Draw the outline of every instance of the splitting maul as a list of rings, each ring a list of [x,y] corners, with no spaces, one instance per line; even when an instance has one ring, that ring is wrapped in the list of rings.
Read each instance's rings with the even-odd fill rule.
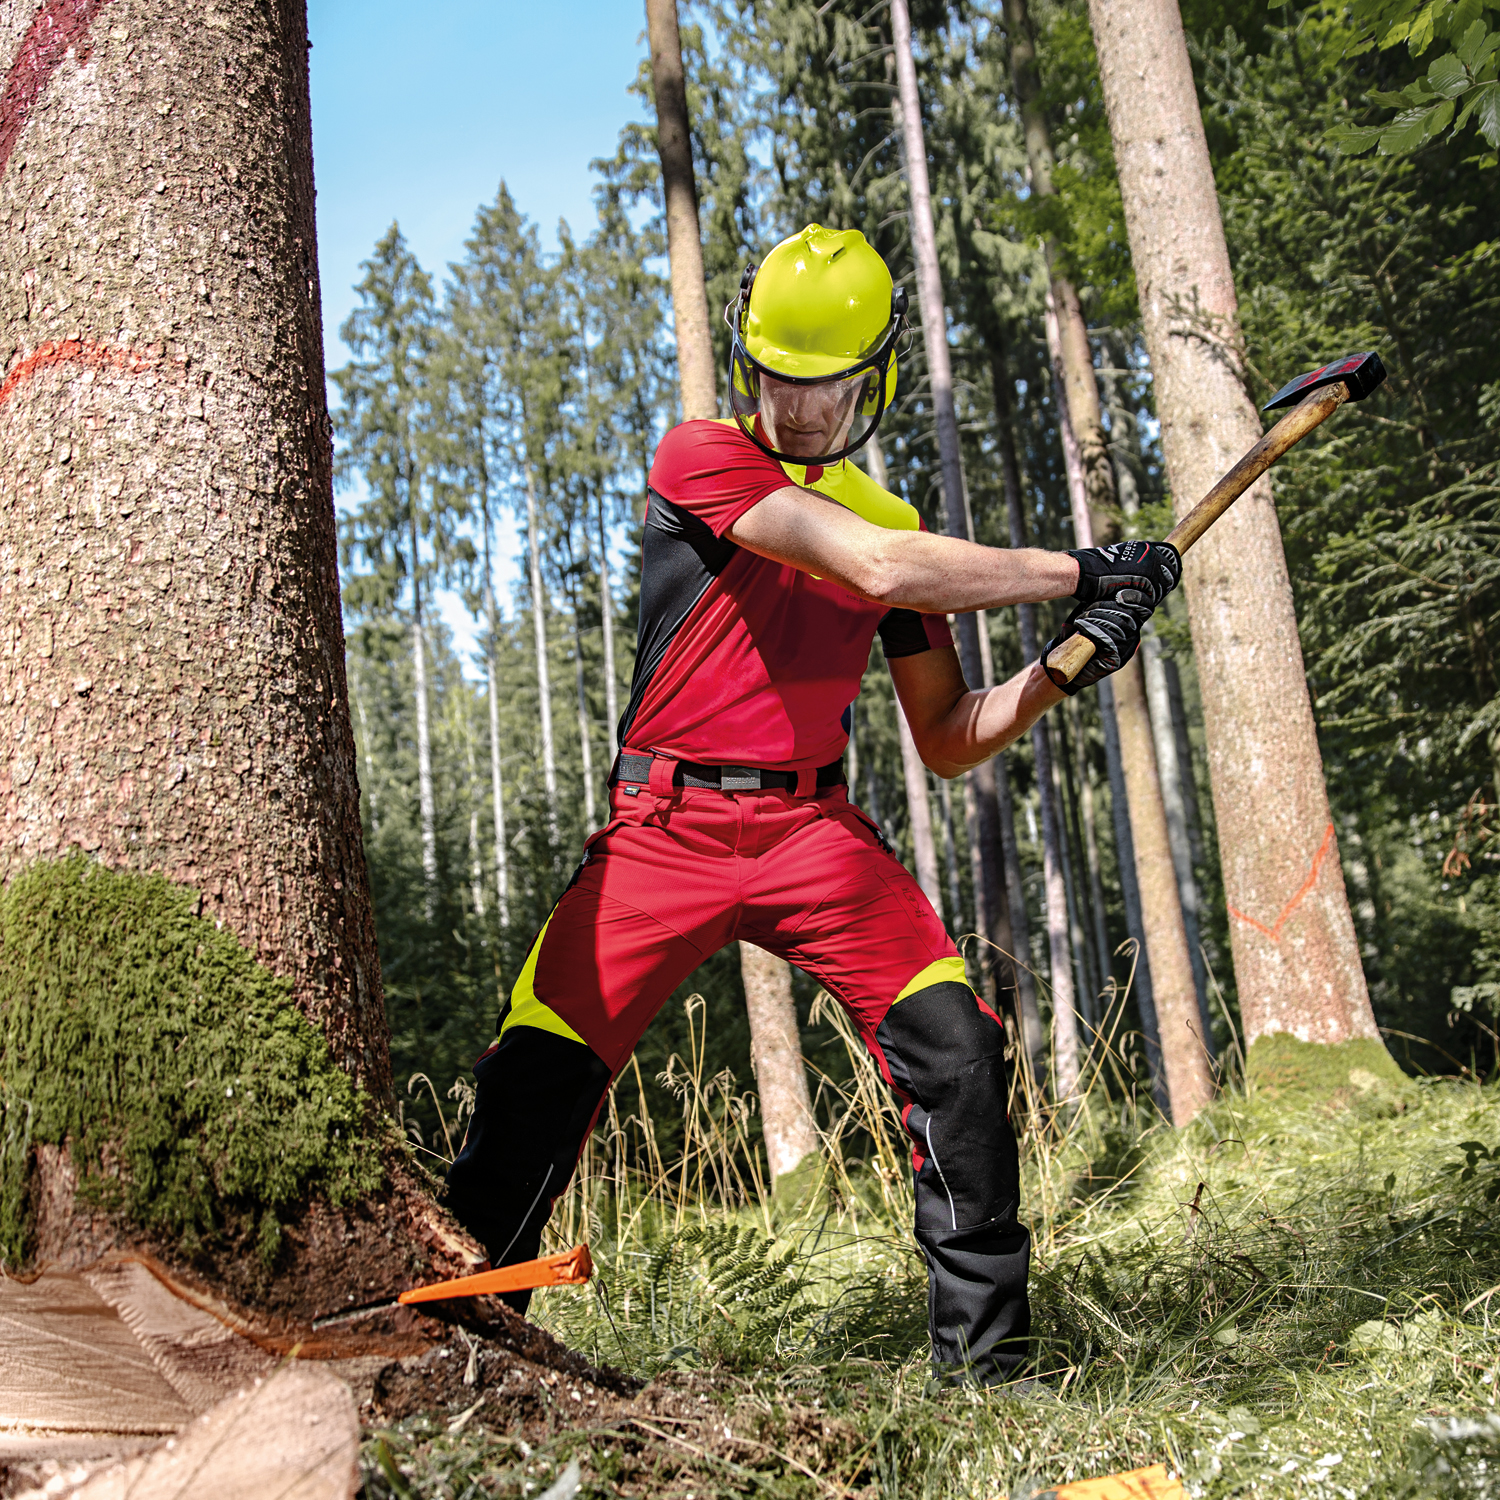
[[[1276,410],[1291,406],[1291,410],[1230,469],[1164,539],[1180,553],[1185,553],[1252,483],[1292,447],[1334,413],[1346,401],[1361,401],[1384,381],[1387,374],[1377,352],[1365,352],[1345,356],[1294,379],[1277,392],[1263,409]],[[1053,681],[1071,682],[1095,653],[1095,645],[1087,636],[1076,634],[1067,638],[1048,655],[1045,666]]]

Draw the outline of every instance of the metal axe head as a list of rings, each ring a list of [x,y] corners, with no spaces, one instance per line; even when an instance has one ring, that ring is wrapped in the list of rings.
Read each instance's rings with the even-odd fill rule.
[[[1300,376],[1283,386],[1262,409],[1268,411],[1295,405],[1311,391],[1341,381],[1348,386],[1350,400],[1359,401],[1376,389],[1386,378],[1387,373],[1378,354],[1373,351],[1349,354]]]

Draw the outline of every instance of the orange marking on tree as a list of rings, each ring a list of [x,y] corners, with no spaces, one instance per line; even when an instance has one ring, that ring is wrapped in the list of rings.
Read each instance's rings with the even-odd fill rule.
[[[154,368],[158,362],[157,358],[131,349],[104,345],[91,340],[45,341],[11,368],[0,385],[0,407],[4,404],[18,387],[37,373],[63,364],[75,364],[87,369],[112,369],[128,373],[140,373]]]
[[[1231,905],[1226,905],[1230,915],[1260,931],[1274,942],[1278,942],[1284,926],[1296,909],[1316,885],[1324,861],[1332,845],[1335,831],[1334,824],[1330,822],[1326,830],[1321,844],[1314,857],[1309,875],[1303,885],[1285,905],[1272,927],[1268,927],[1256,919],[1240,912]]]
[[[16,142],[45,86],[71,51],[80,63],[87,60],[89,50],[86,38],[96,15],[111,0],[50,0],[36,12],[7,71],[0,99],[0,175],[4,171]]]

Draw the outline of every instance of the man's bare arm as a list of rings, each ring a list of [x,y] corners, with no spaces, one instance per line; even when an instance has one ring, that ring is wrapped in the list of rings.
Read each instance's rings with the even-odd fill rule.
[[[988,690],[970,691],[966,688],[956,652],[950,647],[889,660],[887,666],[923,762],[940,776],[949,780],[997,753],[1023,735],[1051,707],[1063,699],[1064,694],[1049,681],[1038,662],[1030,664],[1006,682]]]
[[[1034,549],[1005,550],[921,532],[895,531],[873,525],[829,498],[791,484],[761,500],[730,527],[729,539],[761,555],[833,581],[858,596],[876,603],[931,613],[967,612],[1025,602],[1038,602],[1071,596],[1078,585],[1079,565],[1070,555]]]

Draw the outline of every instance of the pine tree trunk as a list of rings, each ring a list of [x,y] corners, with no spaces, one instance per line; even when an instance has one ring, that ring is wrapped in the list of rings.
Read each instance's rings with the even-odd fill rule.
[[[509,924],[508,851],[506,838],[497,677],[497,654],[500,621],[493,588],[492,529],[488,495],[488,480],[486,475],[486,489],[481,498],[482,514],[484,585],[484,604],[488,634],[486,658],[492,809],[498,918],[502,927]]]
[[[487,603],[490,622],[490,636],[486,659],[488,707],[490,739],[490,766],[498,917],[502,927],[509,924],[508,855],[506,837],[503,792],[498,695],[495,650],[497,623],[492,591],[487,587]]]
[[[807,1157],[820,1149],[820,1140],[814,1120],[792,994],[790,968],[784,961],[750,943],[739,943],[742,975],[751,1030],[752,1058],[761,1104],[764,1136],[772,1183],[793,1170]]]
[[[675,0],[646,0],[658,128],[658,149],[662,168],[680,392],[684,421],[717,417],[716,386],[681,49]],[[790,969],[783,961],[741,942],[741,965],[767,1141],[802,1142],[806,1137],[798,1116],[804,1102],[809,1123],[811,1112],[791,998]],[[750,1004],[751,992],[764,998],[764,1003]],[[764,1025],[773,1029],[762,1037]]]
[[[608,757],[611,768],[618,754],[617,732],[619,715],[614,638],[613,599],[609,559],[608,536],[602,492],[598,497],[598,524],[600,551],[600,593]]]
[[[919,885],[941,920],[944,916],[944,905],[931,817],[927,773],[899,700],[895,698],[894,706],[900,743],[915,872]]]
[[[391,1096],[386,1026],[362,843],[339,596],[314,225],[305,11],[297,0],[224,5],[220,29],[182,2],[49,5],[0,3],[0,62],[9,68],[0,127],[0,264],[7,372],[0,394],[0,615],[3,650],[0,876],[80,846],[106,864],[160,872],[203,893],[204,908],[292,985],[297,1005],[326,1035],[340,1064],[383,1101]]]
[[[672,299],[683,416],[687,420],[717,417],[716,385],[686,93],[678,23],[677,0],[646,0],[659,152],[662,172],[668,239]]]
[[[1245,494],[1187,557],[1186,588],[1198,667],[1239,1001],[1247,1041],[1284,1031],[1308,1043],[1379,1042],[1343,880],[1302,659],[1292,594],[1268,477]],[[1262,434],[1260,420],[1242,383],[1236,294],[1177,0],[1091,0],[1090,9],[1154,380],[1168,480],[1179,516]]]
[[[911,205],[909,221],[917,269],[918,298],[939,447],[944,529],[951,536],[972,540],[955,407],[944,295],[936,248],[922,119],[913,57],[908,0],[892,0],[891,14],[898,92],[891,106],[901,140]],[[977,768],[968,772],[977,804],[982,889],[976,896],[976,905],[991,913],[998,911],[1003,898],[1003,872],[994,773]],[[966,682],[973,688],[984,683],[978,620],[972,612],[954,619],[961,665]]]
[[[1102,989],[1112,973],[1111,954],[1105,916],[1105,906],[1098,843],[1094,789],[1085,742],[1082,713],[1076,697],[1068,701],[1068,717],[1072,730],[1075,778],[1078,789],[1084,850],[1089,883],[1090,933],[1095,946],[1095,959]]]
[[[1148,631],[1142,640],[1143,676],[1161,780],[1163,802],[1198,1004],[1202,1034],[1207,1038],[1212,1036],[1208,1010],[1206,970],[1201,947],[1198,888],[1191,854],[1183,785],[1192,768],[1180,765],[1161,641],[1154,631]]]
[[[584,799],[585,827],[591,834],[597,825],[590,724],[587,705],[586,680],[584,665],[581,633],[579,629],[577,601],[575,597],[573,613],[573,644],[578,724]]]
[[[945,867],[948,885],[948,898],[955,935],[963,928],[963,911],[955,828],[950,784],[938,777],[937,784],[944,829],[945,849]]]
[[[556,756],[553,731],[545,599],[541,567],[539,521],[533,474],[529,461],[525,466],[529,575],[531,593],[544,782],[550,838],[555,846],[558,837]]]
[[[1146,702],[1142,665],[1139,652],[1112,677],[1113,698],[1134,849],[1145,947],[1150,958],[1153,995],[1174,1124],[1185,1125],[1213,1097],[1214,1083],[1198,1003],[1181,904],[1172,867],[1164,801]],[[1060,358],[1060,336],[1050,294],[1047,315],[1066,464],[1069,468],[1074,527],[1081,546],[1093,545],[1092,521],[1080,451],[1057,369]]]
[[[428,685],[427,680],[425,638],[419,601],[411,627],[418,767],[420,832],[427,912],[431,915],[433,894],[437,878],[435,823],[435,807],[432,776]]]
[[[464,734],[467,765],[470,808],[468,839],[469,843],[471,896],[476,917],[483,921],[486,908],[479,834],[479,800],[477,771],[473,745],[473,727],[467,698],[462,701],[465,714]]]

